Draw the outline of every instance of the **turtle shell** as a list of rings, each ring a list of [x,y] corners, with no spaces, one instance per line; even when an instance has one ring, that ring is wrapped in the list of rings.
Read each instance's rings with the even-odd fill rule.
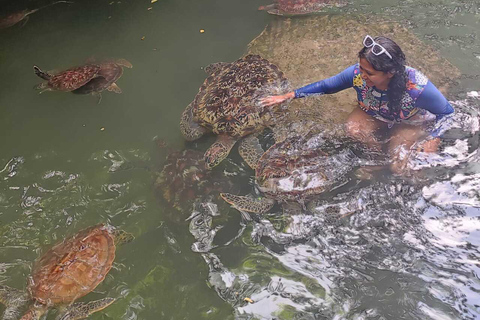
[[[83,66],[71,68],[56,74],[51,77],[47,82],[47,86],[53,90],[66,91],[72,91],[81,87],[97,76],[101,68],[99,65],[93,64],[88,64]]]
[[[46,252],[42,256],[35,265],[31,281],[29,286],[29,290],[33,298],[43,304],[50,305],[69,303],[91,292],[105,277],[111,268],[115,255],[115,248],[114,239],[110,229],[103,225],[98,225],[83,230],[62,242],[56,245]]]
[[[290,137],[273,145],[261,157],[255,172],[257,185],[262,192],[269,196],[278,200],[297,201],[329,190],[343,181],[346,173],[350,171],[355,163],[356,156],[346,145],[330,139],[326,140],[320,135],[314,135],[309,137],[297,136]]]
[[[216,134],[226,134],[237,139],[259,130],[270,123],[272,118],[270,110],[257,106],[257,100],[262,95],[269,95],[268,89],[286,87],[287,81],[282,71],[275,65],[257,55],[249,55],[230,63],[220,63],[206,69],[210,74],[201,87],[193,102],[194,121]]]
[[[337,7],[341,7],[346,5],[345,1],[341,0],[275,0],[272,5],[262,6],[258,10],[267,10],[268,13],[279,15],[298,15],[307,14],[324,11],[327,8]]]
[[[73,91],[73,93],[82,94],[88,94],[94,92],[100,92],[106,89],[115,82],[122,76],[123,72],[123,67],[113,62],[100,64],[100,69],[95,77],[79,88]]]
[[[193,201],[199,197],[215,194],[232,190],[233,182],[222,174],[224,172],[207,170],[205,167],[203,152],[190,149],[179,151],[174,151],[169,153],[163,166],[155,182],[155,188],[158,194],[171,206],[178,210],[182,210],[191,205]]]

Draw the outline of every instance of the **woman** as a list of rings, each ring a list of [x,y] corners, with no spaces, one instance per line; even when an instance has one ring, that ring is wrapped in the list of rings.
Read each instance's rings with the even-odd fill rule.
[[[401,175],[408,159],[409,150],[420,145],[425,152],[435,152],[439,144],[438,131],[431,131],[437,121],[445,115],[453,113],[453,108],[446,99],[432,83],[419,71],[405,65],[405,56],[400,47],[392,40],[385,37],[379,37],[373,38],[368,35],[364,39],[362,48],[358,54],[359,63],[351,66],[335,76],[306,86],[283,95],[265,97],[259,102],[264,106],[270,106],[281,103],[287,100],[317,94],[331,94],[352,87],[356,90],[359,107],[352,111],[347,120],[346,127],[348,134],[376,150],[382,150],[382,145],[377,137],[381,134],[387,134],[387,151],[391,158],[391,163],[390,167],[393,173]]]

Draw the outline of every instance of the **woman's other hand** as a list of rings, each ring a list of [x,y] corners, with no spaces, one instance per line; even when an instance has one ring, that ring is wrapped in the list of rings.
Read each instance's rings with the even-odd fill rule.
[[[282,103],[286,101],[295,97],[295,93],[293,91],[283,95],[269,96],[266,97],[259,100],[261,106],[263,107],[267,107]]]

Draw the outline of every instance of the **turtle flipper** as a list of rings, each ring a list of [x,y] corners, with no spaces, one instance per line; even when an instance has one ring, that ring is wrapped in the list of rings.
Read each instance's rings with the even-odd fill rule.
[[[48,88],[48,83],[46,82],[42,82],[44,83],[41,83],[35,86],[34,87],[35,90],[39,90],[40,91],[39,94],[41,94],[46,91],[52,91],[52,90],[49,86]]]
[[[205,158],[205,165],[207,169],[211,169],[216,166],[227,157],[237,140],[231,136],[225,135],[218,135],[217,139],[210,147],[205,153],[204,160]]]
[[[6,306],[2,319],[9,320],[18,319],[20,314],[19,313],[20,309],[26,304],[28,300],[28,296],[26,292],[21,291],[17,289],[6,286],[0,286],[0,302]]]
[[[128,60],[121,58],[123,59],[119,59],[115,60],[115,63],[121,66],[128,68],[133,68],[133,66]]]
[[[113,298],[105,298],[102,299],[85,303],[82,302],[76,303],[66,308],[66,310],[57,317],[56,320],[74,320],[87,318],[90,315],[105,308],[114,302],[116,300]]]
[[[122,91],[120,87],[117,87],[119,86],[115,83],[112,83],[108,88],[107,86],[107,90],[111,92],[114,92],[118,94],[122,93]]]
[[[257,199],[247,196],[239,196],[227,193],[221,193],[220,195],[226,202],[231,204],[235,208],[239,210],[244,211],[256,213],[266,213],[274,206],[275,202],[273,199],[267,198],[257,198]]]
[[[263,11],[267,11],[272,10],[277,8],[277,4],[269,4],[271,5],[260,6],[258,9],[258,10]]]
[[[35,74],[39,77],[45,80],[49,80],[52,76],[52,75],[48,73],[41,70],[38,66],[34,65],[33,67],[34,71]]]
[[[92,92],[92,95],[96,97],[97,97],[97,104],[100,104],[102,100],[102,96],[101,92]]]
[[[183,113],[181,118],[180,127],[181,131],[184,136],[186,140],[191,141],[198,139],[206,132],[206,129],[202,127],[193,120],[193,106],[191,102],[186,108]]]
[[[259,160],[265,151],[262,148],[258,139],[255,135],[250,135],[242,139],[238,148],[239,153],[245,161],[252,169],[256,169]]]

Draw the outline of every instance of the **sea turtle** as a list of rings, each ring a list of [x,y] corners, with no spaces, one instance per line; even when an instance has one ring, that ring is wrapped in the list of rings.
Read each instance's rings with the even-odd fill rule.
[[[259,7],[259,10],[264,10],[271,14],[280,15],[299,15],[312,13],[324,11],[326,8],[337,7],[342,7],[346,5],[346,1],[338,0],[274,0],[274,3],[269,5]]]
[[[58,307],[60,311],[56,319],[66,320],[81,319],[95,312],[103,309],[116,300],[108,297],[96,301],[88,302],[72,303],[77,299],[84,296],[96,288],[99,283],[103,281],[112,266],[115,255],[116,244],[132,240],[133,236],[109,226],[100,224],[88,228],[81,231],[53,247],[40,257],[35,266],[29,282],[28,293],[24,293],[19,290],[5,286],[0,286],[0,301],[7,306],[3,319],[16,319],[17,313],[23,302],[33,302],[28,310],[20,320],[38,320],[52,307]]]
[[[294,201],[302,203],[313,196],[332,189],[348,181],[346,175],[357,163],[357,158],[350,147],[351,143],[347,138],[324,137],[322,133],[303,136],[294,135],[276,143],[260,156],[258,162],[254,167],[256,186],[266,197],[255,198],[248,196],[239,196],[222,192],[221,197],[236,208],[242,211],[258,213],[264,213],[270,210],[277,201]],[[261,147],[257,145],[256,150]]]
[[[272,108],[263,108],[258,105],[258,98],[264,95],[277,94],[288,89],[289,85],[287,80],[277,66],[262,58],[258,55],[248,55],[231,63],[215,63],[206,67],[207,77],[193,101],[188,105],[183,113],[180,125],[181,130],[185,138],[190,141],[198,139],[209,130],[218,135],[217,140],[205,153],[205,166],[210,169],[219,164],[229,153],[236,141],[246,136],[260,131],[266,127],[275,124],[275,111],[284,106]],[[243,139],[239,149],[240,155],[244,156],[244,150],[253,139]]]
[[[123,67],[132,68],[132,64],[128,61],[124,59],[116,59],[118,60],[103,62],[99,64],[100,68],[95,78],[92,79],[84,85],[72,91],[72,93],[79,94],[88,94],[97,95],[100,103],[101,97],[101,93],[104,89],[117,93],[121,93],[122,91],[115,82],[122,76],[123,72]]]
[[[235,169],[222,171],[212,171],[206,169],[202,152],[191,149],[185,149],[187,150],[173,151],[168,154],[161,170],[158,174],[154,184],[156,192],[161,198],[174,208],[180,211],[189,207],[197,198],[214,194],[218,195],[222,191],[231,190],[227,192],[233,192],[234,185],[231,179],[226,175],[237,175]]]
[[[52,6],[52,5],[60,3],[74,3],[70,1],[56,1],[54,2],[49,4],[32,10],[28,9],[17,11],[2,17],[0,17],[0,29],[7,28],[12,26],[22,21],[24,25],[28,20],[29,18],[29,15],[34,13],[46,7]]]
[[[68,92],[80,88],[94,78],[97,77],[100,70],[100,66],[96,64],[87,64],[85,65],[71,68],[61,72],[54,74],[42,71],[37,65],[33,67],[36,75],[43,79],[48,80],[36,86],[35,88],[42,91],[40,92],[55,90]]]

